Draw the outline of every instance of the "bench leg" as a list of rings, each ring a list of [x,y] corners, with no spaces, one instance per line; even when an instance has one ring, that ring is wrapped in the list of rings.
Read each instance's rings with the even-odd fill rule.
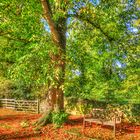
[[[120,130],[122,133],[122,122],[120,125]]]
[[[86,123],[87,122],[83,121],[83,130],[85,127]]]
[[[87,121],[83,121],[83,130],[86,126],[86,122]],[[88,122],[87,123],[89,123],[90,127],[92,126],[92,122]]]
[[[92,127],[92,122],[90,122],[90,127]]]
[[[113,133],[114,133],[114,137],[116,137],[116,124],[114,124]]]

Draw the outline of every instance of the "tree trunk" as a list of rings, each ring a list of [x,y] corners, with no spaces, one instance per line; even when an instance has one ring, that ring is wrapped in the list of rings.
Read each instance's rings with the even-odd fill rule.
[[[64,17],[58,17],[60,18],[56,21],[58,22],[54,22],[52,18],[52,14],[49,2],[48,0],[41,0],[41,2],[43,9],[44,13],[44,17],[48,23],[49,26],[51,31],[52,39],[52,40],[54,44],[57,48],[58,52],[57,54],[50,53],[50,57],[51,61],[50,63],[52,67],[53,64],[54,74],[53,78],[55,82],[55,84],[49,83],[49,87],[47,95],[46,102],[47,109],[45,113],[43,115],[36,123],[36,125],[42,126],[48,123],[49,121],[49,116],[51,113],[51,112],[55,110],[60,111],[64,110],[64,97],[63,90],[65,74],[65,65],[66,47],[66,18]]]
[[[51,63],[52,64],[53,64],[55,72],[54,71],[54,75],[53,79],[55,80],[55,85],[53,85],[50,81],[50,85],[47,93],[46,100],[46,104],[47,108],[45,113],[43,115],[38,121],[36,124],[38,126],[42,126],[46,125],[49,121],[47,120],[50,118],[46,116],[49,116],[52,111],[63,111],[64,109],[64,95],[63,90],[65,74],[65,53],[59,53],[60,57],[55,55],[51,55],[51,57],[53,56]]]
[[[58,55],[51,55],[52,58],[53,56],[51,63],[53,66],[55,72],[54,73],[54,77],[51,77],[54,79],[55,85],[52,85],[54,84],[50,82],[49,87],[46,98],[46,104],[47,108],[45,113],[44,114],[38,121],[36,124],[40,126],[42,126],[48,123],[48,119],[50,118],[46,117],[50,115],[49,114],[53,111],[63,111],[64,109],[64,95],[63,90],[65,75],[65,50],[63,53],[61,52],[58,57]],[[59,45],[58,47],[60,47]],[[63,47],[64,49],[64,46]]]

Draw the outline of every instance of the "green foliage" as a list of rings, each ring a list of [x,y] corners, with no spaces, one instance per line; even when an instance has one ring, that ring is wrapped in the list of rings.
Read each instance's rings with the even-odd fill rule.
[[[49,124],[47,123],[52,123],[52,113],[51,112],[48,114],[43,116],[46,117],[42,119],[44,119],[48,122],[45,123]]]
[[[25,128],[28,127],[29,127],[29,123],[28,120],[24,120],[20,123],[21,127]]]
[[[15,89],[15,85],[9,80],[1,76],[0,79],[0,98],[11,98],[13,93]]]
[[[90,113],[90,112],[93,107],[91,104],[78,104],[80,105],[76,105],[78,106],[76,107],[78,111],[82,114]]]
[[[116,110],[119,114],[119,112],[122,113],[122,118],[124,122],[127,122],[139,124],[140,122],[140,104],[129,104],[131,103],[127,104],[125,103],[121,104],[115,103],[117,104],[112,103],[114,104],[107,104],[105,109],[110,112],[115,112]]]
[[[63,124],[63,123],[67,121],[69,114],[64,111],[51,111],[44,113],[44,115],[33,125],[36,125],[38,129],[38,125],[39,127],[42,126],[43,126],[50,123],[53,123],[54,127],[57,128],[61,127]]]
[[[70,30],[69,40],[68,51],[67,55],[68,59],[67,71],[66,72],[67,78],[65,91],[67,96],[73,96],[78,98],[79,97],[86,99],[91,99],[108,101],[113,102],[119,102],[127,100],[132,101],[132,97],[134,99],[133,102],[139,102],[138,98],[140,94],[139,93],[139,73],[138,75],[139,70],[138,66],[139,42],[135,41],[139,38],[137,33],[130,32],[127,27],[126,24],[129,20],[128,10],[124,15],[123,8],[124,10],[126,6],[122,7],[119,5],[120,11],[114,13],[115,3],[109,8],[114,9],[114,11],[109,11],[110,13],[104,8],[102,12],[103,16],[101,14],[97,20],[97,24],[89,25],[86,23],[81,24],[79,21],[75,21],[73,26],[74,28]],[[119,18],[120,16],[128,17],[128,19]],[[97,30],[96,26],[101,28],[103,30]],[[111,26],[111,20],[113,23],[113,29]],[[77,70],[81,74],[75,74]],[[111,17],[107,19],[108,13]],[[133,13],[137,14],[137,12],[131,11]],[[128,25],[133,27],[133,24]],[[131,42],[128,45],[127,41]],[[109,31],[111,27],[112,31]],[[104,19],[105,16],[107,20]],[[129,32],[127,35],[126,32]]]
[[[120,107],[120,108],[124,114],[124,115],[123,118],[124,116],[124,121],[128,122],[133,123],[139,124],[140,122],[140,104],[127,104],[129,105],[124,105]]]
[[[90,112],[94,105],[93,102],[88,101],[90,100],[85,100],[74,98],[66,98],[66,107],[65,107],[68,112],[71,112],[76,111],[74,113],[81,114],[84,115],[82,114],[86,114]]]
[[[57,128],[61,127],[63,123],[67,121],[69,115],[67,115],[69,114],[63,111],[59,111],[61,112],[53,112],[52,115],[52,122],[56,128]]]

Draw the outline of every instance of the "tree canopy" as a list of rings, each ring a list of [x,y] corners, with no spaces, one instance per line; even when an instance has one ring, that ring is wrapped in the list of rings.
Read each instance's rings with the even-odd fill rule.
[[[62,1],[56,0],[34,0],[30,1],[26,0],[2,0],[0,3],[1,9],[0,11],[1,15],[0,36],[1,45],[0,50],[1,74],[0,76],[9,78],[18,84],[17,88],[26,89],[24,93],[28,93],[35,97],[45,95],[51,87],[62,90],[67,97],[82,98],[82,99],[97,100],[114,101],[116,102],[121,101],[140,102],[139,83],[139,63],[140,39],[139,22],[140,16],[139,12],[140,6],[139,1],[131,0],[117,1],[119,0],[66,0]]]

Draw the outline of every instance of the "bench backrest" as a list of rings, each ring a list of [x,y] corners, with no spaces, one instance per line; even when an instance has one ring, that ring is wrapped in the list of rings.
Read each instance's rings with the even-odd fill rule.
[[[96,108],[92,110],[91,113],[93,118],[102,120],[103,121],[114,121],[118,123],[121,123],[122,119],[122,112],[118,110],[114,110],[113,112],[113,110],[103,109]]]

